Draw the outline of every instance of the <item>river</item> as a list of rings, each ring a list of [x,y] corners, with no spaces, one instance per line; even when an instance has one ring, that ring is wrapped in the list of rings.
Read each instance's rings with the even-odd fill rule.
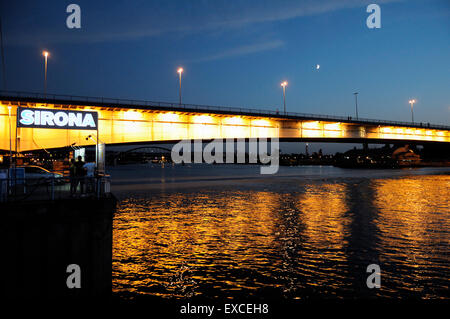
[[[450,168],[433,168],[382,170],[345,169],[323,166],[283,167],[274,176],[260,175],[258,166],[242,165],[215,165],[199,164],[182,166],[143,164],[110,167],[108,172],[112,175],[112,190],[119,200],[117,212],[114,219],[113,256],[113,292],[124,299],[148,296],[182,300],[193,297],[226,300],[247,297],[278,299],[283,300],[337,298],[407,298],[436,299],[449,298],[450,274],[449,258],[450,222]],[[367,266],[371,264],[378,264],[381,270],[381,288],[368,289],[366,282],[368,275]]]

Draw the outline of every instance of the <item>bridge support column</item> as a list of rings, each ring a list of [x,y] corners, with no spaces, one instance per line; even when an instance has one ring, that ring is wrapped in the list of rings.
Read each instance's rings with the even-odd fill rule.
[[[424,158],[432,160],[441,160],[450,161],[450,147],[449,147],[445,145],[431,144],[424,144],[423,147],[423,154]]]

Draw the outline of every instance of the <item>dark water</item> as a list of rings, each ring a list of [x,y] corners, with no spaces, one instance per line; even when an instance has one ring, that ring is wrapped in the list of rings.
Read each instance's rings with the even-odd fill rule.
[[[113,179],[113,191],[120,200],[114,223],[113,291],[126,299],[141,296],[161,296],[167,298],[187,298],[195,296],[224,299],[246,297],[272,298],[286,300],[317,298],[449,298],[450,272],[449,260],[450,218],[450,172],[449,168],[389,170],[347,170],[331,167],[282,167],[276,176],[261,176],[256,166],[210,166],[200,165],[185,167],[138,165],[110,168]],[[378,264],[381,269],[381,289],[368,289],[366,283],[368,264]]]

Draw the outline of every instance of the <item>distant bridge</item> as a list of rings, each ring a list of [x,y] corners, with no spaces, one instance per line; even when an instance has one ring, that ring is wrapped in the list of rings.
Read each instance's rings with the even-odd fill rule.
[[[77,129],[16,128],[16,116],[18,107],[42,108],[52,110],[77,110],[98,112],[98,138],[104,143],[113,145],[158,142],[174,142],[190,139],[199,139],[278,138],[282,141],[337,142],[350,143],[377,143],[438,144],[445,145],[450,142],[450,126],[430,124],[367,119],[348,117],[306,114],[289,112],[285,114],[275,111],[231,107],[182,104],[105,98],[4,91],[0,91],[0,150],[9,150],[11,145],[12,150],[20,152],[39,149],[47,149],[65,147],[75,143],[79,146],[95,144],[95,140],[85,138],[96,131]]]

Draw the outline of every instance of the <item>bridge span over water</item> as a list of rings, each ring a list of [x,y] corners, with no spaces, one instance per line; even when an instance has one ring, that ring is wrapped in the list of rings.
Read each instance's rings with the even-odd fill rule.
[[[66,147],[75,143],[79,146],[96,144],[94,139],[85,139],[89,135],[97,135],[102,142],[115,145],[128,143],[135,144],[150,142],[173,142],[189,139],[197,139],[278,138],[282,141],[294,141],[360,143],[380,143],[435,144],[447,145],[450,141],[450,126],[421,123],[402,122],[345,117],[296,113],[289,112],[285,114],[275,111],[227,107],[102,98],[4,91],[0,91],[0,149],[22,152],[32,150]],[[17,127],[17,114],[19,107],[54,110],[88,111],[97,113],[99,126],[94,130],[82,129],[60,129]]]

